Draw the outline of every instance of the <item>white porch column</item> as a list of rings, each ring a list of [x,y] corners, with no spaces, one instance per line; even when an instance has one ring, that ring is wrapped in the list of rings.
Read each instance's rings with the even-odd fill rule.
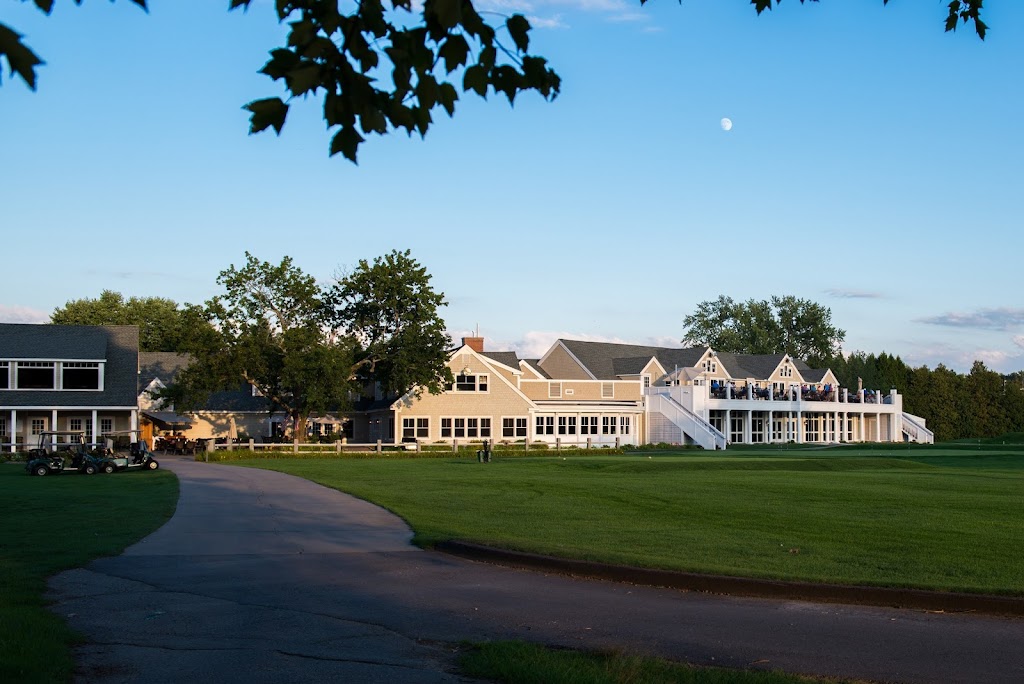
[[[748,444],[752,443],[752,410],[749,409],[745,411],[744,438],[744,443]]]
[[[10,450],[12,454],[17,451],[16,445],[17,441],[17,409],[10,409],[10,421],[8,431],[10,439]]]
[[[766,443],[770,444],[773,443],[774,417],[774,412],[770,410],[767,413],[766,436],[765,435]]]
[[[54,431],[58,430],[57,421],[57,417],[58,412],[56,408],[51,410],[51,415],[50,430]],[[56,442],[56,436],[53,441]]]
[[[859,415],[859,441],[864,442],[866,438],[865,429],[864,418],[864,414],[862,411]]]
[[[795,431],[796,443],[800,444],[804,443],[805,434],[803,424],[803,416],[802,411],[798,409],[796,412],[796,423],[794,427]]]
[[[876,420],[875,435],[875,442],[881,442],[881,413],[876,413],[875,416]]]
[[[138,422],[138,409],[132,409],[130,415],[130,430],[138,430],[139,427]]]
[[[723,432],[726,438],[727,443],[731,442],[731,409],[726,409],[724,413]]]
[[[90,443],[97,444],[98,442],[97,436],[99,427],[98,420],[98,410],[94,409],[91,413],[91,426]]]

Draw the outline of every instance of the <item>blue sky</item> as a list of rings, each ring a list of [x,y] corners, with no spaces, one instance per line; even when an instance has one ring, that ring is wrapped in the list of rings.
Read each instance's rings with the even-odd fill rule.
[[[451,302],[444,314],[454,337],[478,325],[490,348],[512,348],[536,356],[557,336],[678,345],[684,316],[721,293],[741,300],[791,294],[831,307],[834,323],[847,331],[845,349],[898,354],[908,363],[968,370],[974,358],[1006,373],[1024,368],[1024,304],[1020,292],[1024,187],[1024,3],[1008,0],[988,3],[988,40],[979,41],[969,27],[946,35],[943,2],[827,0],[803,6],[793,0],[758,18],[746,0],[690,0],[639,4],[616,0],[488,0],[480,6],[504,14],[518,8],[535,20],[531,51],[546,56],[563,79],[562,95],[552,104],[526,94],[511,109],[503,98],[465,95],[453,120],[440,113],[425,140],[397,134],[363,144],[358,165],[327,156],[328,140],[315,99],[295,106],[282,135],[247,136],[246,101],[283,94],[277,84],[256,73],[284,35],[266,1],[244,13],[226,11],[227,2],[152,0],[149,15],[127,2],[89,1],[81,7],[61,1],[47,18],[27,3],[7,3],[0,15],[46,60],[35,94],[5,73],[0,91],[0,222],[4,259],[0,321],[41,321],[68,300],[96,296],[104,289],[198,303],[217,293],[216,275],[248,251],[271,262],[289,254],[302,269],[324,280],[365,258],[409,247]]]

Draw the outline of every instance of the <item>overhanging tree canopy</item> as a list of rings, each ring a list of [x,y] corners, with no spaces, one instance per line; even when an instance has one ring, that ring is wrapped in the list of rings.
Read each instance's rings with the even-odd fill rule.
[[[534,91],[550,101],[558,95],[562,82],[543,57],[529,54],[531,23],[521,14],[511,14],[498,26],[487,23],[470,0],[355,0],[346,4],[333,0],[274,0],[278,20],[291,26],[286,45],[270,51],[271,58],[260,71],[274,80],[283,82],[287,100],[312,94],[323,99],[323,117],[332,133],[330,155],[340,153],[355,163],[359,144],[370,134],[382,135],[399,130],[424,136],[432,123],[432,113],[439,106],[452,117],[460,88],[485,98],[489,92],[501,93],[512,103],[521,91]],[[33,90],[36,85],[36,67],[43,63],[14,30],[0,22],[0,57],[6,57],[12,74],[16,74]],[[245,107],[251,114],[251,134],[272,128],[280,135],[290,104],[279,96],[250,101]],[[984,40],[988,27],[981,18],[983,0],[953,0],[947,4],[946,31],[955,30],[960,23],[973,23],[978,36]],[[779,4],[782,0],[749,0],[759,14]],[[51,13],[55,0],[31,0],[42,12]],[[229,9],[248,8],[254,0],[229,0]],[[147,0],[128,0],[145,9]]]

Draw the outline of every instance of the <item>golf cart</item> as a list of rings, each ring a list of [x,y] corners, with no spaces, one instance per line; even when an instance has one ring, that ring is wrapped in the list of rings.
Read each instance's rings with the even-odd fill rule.
[[[159,468],[159,462],[154,458],[145,441],[140,438],[141,430],[121,430],[105,433],[100,437],[105,440],[107,457],[113,462],[117,470],[141,469],[148,470],[155,470]]]
[[[90,453],[85,442],[84,433],[80,431],[44,431],[39,434],[38,447],[30,449],[26,469],[29,473],[38,476],[60,473],[66,470],[73,470],[90,475],[100,471],[112,474],[116,469],[115,463],[110,459]]]

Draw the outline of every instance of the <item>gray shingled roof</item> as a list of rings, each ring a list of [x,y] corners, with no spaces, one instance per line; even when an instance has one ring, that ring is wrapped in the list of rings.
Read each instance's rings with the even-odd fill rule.
[[[516,352],[512,351],[487,351],[480,354],[511,368],[517,370],[519,369],[519,359]]]
[[[105,360],[108,342],[111,332],[109,327],[91,326],[34,324],[1,324],[0,329],[0,359],[29,359],[54,360],[58,359],[79,360]]]
[[[773,373],[786,355],[782,354],[767,354],[763,355],[741,354],[735,354],[720,352],[718,358],[732,377],[743,378],[766,379]]]
[[[669,348],[639,345],[571,340],[561,340],[570,352],[578,358],[597,379],[612,380],[622,373],[616,372],[615,359],[656,358],[666,370],[671,371],[677,366],[682,367],[695,365],[707,349],[706,347],[692,348]],[[631,369],[634,365],[627,364]]]
[[[169,352],[141,352],[139,356],[139,392],[145,390],[154,379],[159,378],[164,385],[171,385],[178,373],[188,365],[190,359],[188,355]],[[240,389],[212,393],[200,411],[240,411],[257,412],[269,410],[269,403],[266,398],[253,396],[251,388],[248,384],[243,384]]]
[[[822,381],[827,369],[812,369],[808,368],[806,369],[801,369],[800,374],[805,381],[812,383],[818,383]]]
[[[613,372],[617,375],[636,375],[640,374],[650,361],[653,356],[641,356],[639,357],[616,358],[612,360]]]
[[[132,407],[137,405],[138,357],[139,330],[137,326],[80,326],[41,324],[0,324],[0,359],[79,360],[104,360],[103,391],[84,391],[8,390],[0,391],[0,405],[5,407],[36,406],[71,407],[116,406]]]
[[[550,375],[539,365],[539,359],[521,359],[525,362],[538,373],[539,373],[541,377],[550,379]]]
[[[139,352],[139,392],[145,390],[154,379],[159,379],[165,385],[171,384],[179,371],[189,364],[189,355],[170,352]]]

